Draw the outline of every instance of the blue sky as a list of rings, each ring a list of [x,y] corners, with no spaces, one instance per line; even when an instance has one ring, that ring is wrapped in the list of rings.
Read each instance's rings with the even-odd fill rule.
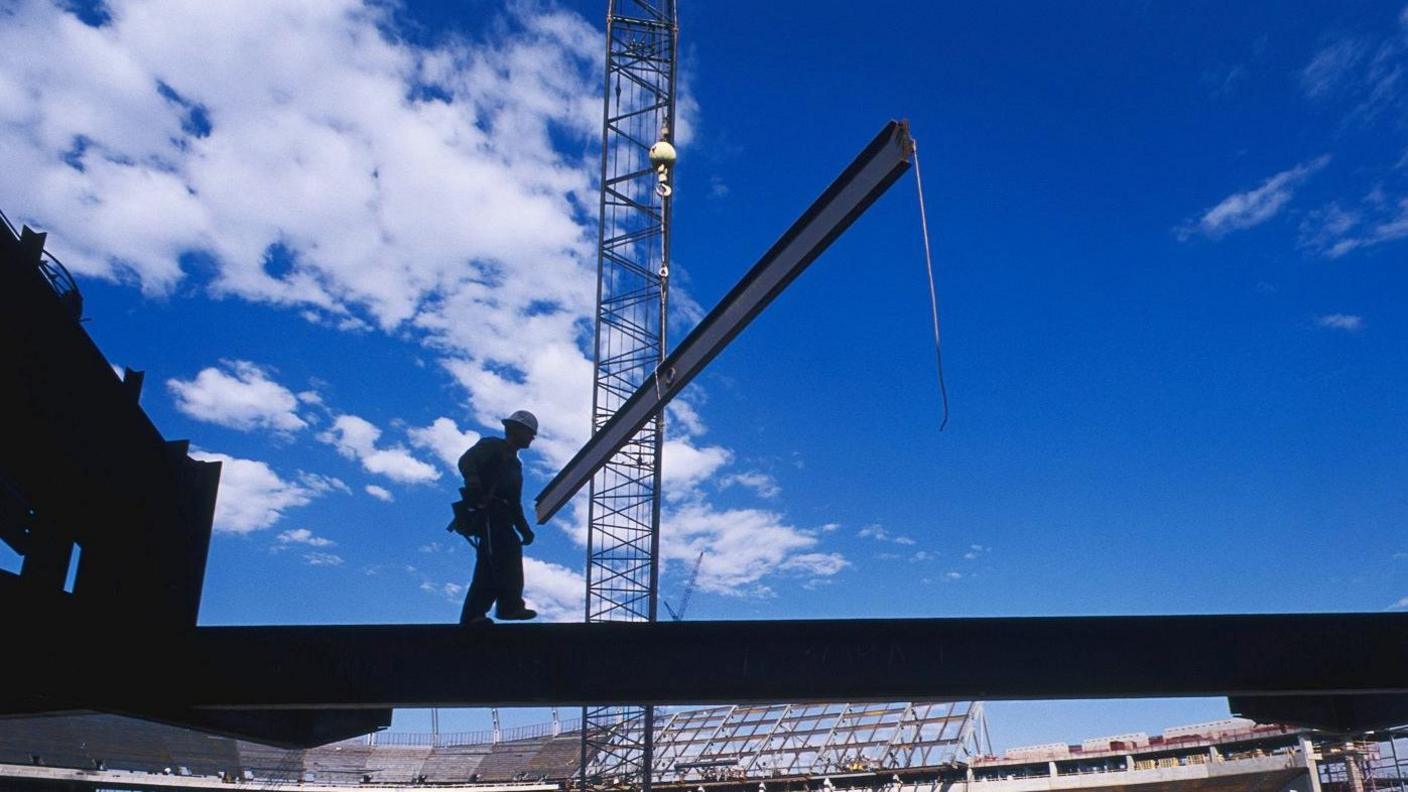
[[[908,118],[920,146],[938,272],[952,421],[941,435],[914,179],[904,178],[698,380],[671,419],[662,595],[677,600],[697,552],[708,551],[691,619],[1383,610],[1408,607],[1405,280],[1408,222],[1408,11],[1398,4],[953,4],[880,13],[862,4],[775,2],[721,14],[719,4],[682,4],[684,112],[675,217],[676,340],[711,306],[890,117]],[[448,460],[513,408],[534,409],[545,431],[527,458],[534,493],[585,438],[590,366],[582,345],[591,309],[603,9],[596,3],[264,3],[112,2],[73,13],[37,0],[0,3],[0,73],[0,209],[51,234],[50,247],[80,276],[91,333],[114,363],[148,371],[143,404],[162,430],[228,462],[202,612],[203,624],[454,621],[472,560],[442,529],[456,484]],[[1008,746],[1223,717],[1222,701],[991,704],[994,739]],[[563,513],[531,549],[528,597],[552,618],[579,618],[582,514]],[[397,727],[420,728],[424,713],[399,713]],[[451,719],[478,728],[482,713]]]

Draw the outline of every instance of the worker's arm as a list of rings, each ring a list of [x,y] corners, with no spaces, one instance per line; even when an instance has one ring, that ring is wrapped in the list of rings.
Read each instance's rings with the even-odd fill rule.
[[[463,492],[465,501],[475,508],[483,508],[488,505],[488,494],[482,473],[485,463],[493,454],[493,450],[488,442],[488,438],[483,438],[463,454],[458,461],[458,468],[465,482]]]
[[[514,525],[520,535],[523,545],[530,545],[534,541],[535,535],[528,522],[520,500],[514,502],[515,511],[514,518]]]

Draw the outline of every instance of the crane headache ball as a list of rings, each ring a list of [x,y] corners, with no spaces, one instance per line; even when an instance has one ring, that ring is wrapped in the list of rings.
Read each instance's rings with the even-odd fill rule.
[[[662,197],[668,197],[671,193],[671,188],[668,183],[670,170],[676,162],[677,157],[676,150],[669,142],[662,140],[652,145],[648,152],[649,160],[657,175],[657,185],[656,192]]]

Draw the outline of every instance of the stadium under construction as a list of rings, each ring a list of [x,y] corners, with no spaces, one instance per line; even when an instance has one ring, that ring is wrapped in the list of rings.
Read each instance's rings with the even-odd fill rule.
[[[18,573],[0,572],[0,602],[7,614],[6,685],[0,689],[0,787],[21,790],[368,789],[436,786],[490,792],[667,787],[695,792],[864,789],[883,792],[1031,792],[1090,789],[1117,792],[1354,792],[1405,787],[1390,728],[1408,722],[1408,613],[657,622],[663,410],[668,403],[918,160],[907,123],[889,121],[680,344],[667,354],[670,201],[674,176],[674,75],[678,34],[673,0],[609,2],[592,438],[538,496],[540,522],[584,488],[590,505],[584,623],[507,626],[478,631],[444,624],[201,626],[198,620],[221,467],[189,456],[190,442],[165,438],[141,407],[142,372],[115,369],[83,328],[83,297],[38,230],[0,225],[0,539],[23,561]],[[993,753],[980,700],[1222,695],[1242,719]],[[465,736],[381,733],[395,707],[581,706],[582,717],[517,734]]]
[[[1235,718],[1165,729],[1162,734],[1129,733],[992,752],[980,702],[900,702],[880,704],[816,704],[719,707],[662,711],[655,739],[653,786],[689,792],[759,792],[859,790],[870,792],[1048,792],[1059,790],[1130,792],[1369,792],[1405,789],[1405,768],[1397,753],[1406,734],[1361,735],[1355,739]],[[353,789],[438,789],[483,792],[565,792],[579,785],[580,721],[555,721],[493,733],[380,733],[310,749],[289,750],[108,715],[94,714],[0,720],[0,786],[17,790],[171,790],[248,789],[329,792]],[[593,756],[588,779],[594,788],[621,788],[625,782]]]

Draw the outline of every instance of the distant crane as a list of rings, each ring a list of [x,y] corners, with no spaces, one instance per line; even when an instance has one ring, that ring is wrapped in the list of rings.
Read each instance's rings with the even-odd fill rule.
[[[693,566],[691,573],[681,595],[679,608],[677,610],[669,604],[667,600],[661,600],[674,621],[682,621],[697,582],[698,577],[706,551],[701,551]]]

